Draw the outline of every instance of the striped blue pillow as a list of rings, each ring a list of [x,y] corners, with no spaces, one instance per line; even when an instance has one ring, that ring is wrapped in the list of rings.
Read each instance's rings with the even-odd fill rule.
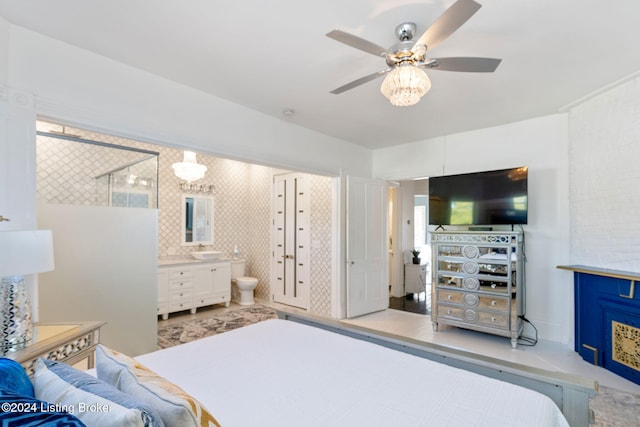
[[[36,366],[36,371],[34,377],[34,387],[36,397],[44,400],[72,407],[75,415],[85,423],[105,426],[136,425],[142,427],[164,427],[162,420],[155,410],[134,397],[121,391],[109,384],[97,378],[63,363],[42,359],[38,359]]]

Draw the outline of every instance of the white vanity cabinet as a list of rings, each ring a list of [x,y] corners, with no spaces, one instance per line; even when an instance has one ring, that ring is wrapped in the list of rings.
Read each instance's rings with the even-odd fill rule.
[[[179,266],[181,267],[168,269],[168,295],[169,293],[168,302],[169,307],[168,312],[174,312],[191,309],[192,314],[196,314],[193,308],[193,269],[189,266]]]
[[[165,321],[167,317],[169,312],[169,273],[167,270],[159,268],[158,271],[158,291],[157,296],[158,300],[157,309],[157,315],[162,315]]]
[[[230,265],[227,261],[220,263],[210,263],[199,265],[194,268],[194,308],[220,303],[224,303],[228,308],[230,301],[230,286],[231,280]]]
[[[198,307],[221,303],[229,306],[231,289],[230,264],[227,260],[216,262],[196,262],[159,266],[158,271],[158,305],[157,314],[162,316],[165,321],[170,313],[189,309],[193,315]]]

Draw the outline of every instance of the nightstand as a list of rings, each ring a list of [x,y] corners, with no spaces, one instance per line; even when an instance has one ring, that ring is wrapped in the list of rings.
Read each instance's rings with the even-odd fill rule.
[[[63,362],[72,365],[86,359],[88,368],[93,368],[95,363],[95,347],[100,343],[100,328],[107,322],[101,321],[90,321],[65,324],[34,324],[32,343],[25,348],[2,356],[18,361],[25,369],[29,376],[33,376],[37,359],[42,358]]]
[[[426,291],[427,277],[427,264],[405,264],[405,279],[404,283],[405,289],[405,293],[421,293]]]

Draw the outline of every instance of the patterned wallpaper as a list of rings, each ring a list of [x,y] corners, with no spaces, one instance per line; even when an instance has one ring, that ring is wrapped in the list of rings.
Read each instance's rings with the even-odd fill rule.
[[[311,264],[310,312],[331,318],[331,272],[331,227],[332,199],[332,179],[328,177],[312,175],[310,181],[311,207],[311,252],[310,256]]]
[[[207,166],[206,176],[198,184],[214,185],[214,245],[210,249],[219,250],[231,257],[235,244],[240,249],[240,256],[247,259],[247,275],[258,278],[259,284],[255,294],[257,298],[270,299],[269,276],[270,269],[271,197],[272,176],[284,172],[262,166],[199,154],[196,161]],[[37,198],[52,203],[90,205],[102,203],[103,196],[96,197],[96,176],[147,157],[145,154],[43,136],[37,136]],[[160,258],[177,258],[189,255],[193,248],[181,246],[181,203],[183,194],[205,194],[186,191],[180,188],[180,179],[174,175],[171,164],[182,161],[184,151],[166,147],[68,127],[63,130],[85,139],[158,152],[158,251]],[[331,316],[331,178],[311,175],[312,219],[311,230],[313,244],[311,278],[310,313],[326,316]],[[38,121],[37,131],[63,131],[62,125]]]

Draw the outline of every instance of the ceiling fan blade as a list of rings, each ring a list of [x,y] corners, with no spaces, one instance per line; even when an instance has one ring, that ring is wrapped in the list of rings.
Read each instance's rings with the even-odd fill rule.
[[[326,36],[340,42],[355,48],[377,56],[384,56],[392,54],[389,50],[359,37],[340,30],[334,30],[326,34]]]
[[[472,0],[458,0],[441,15],[422,35],[415,43],[413,50],[419,45],[425,45],[429,50],[433,48],[452,34],[478,11],[481,5]]]
[[[436,70],[467,72],[493,72],[497,68],[502,59],[474,57],[450,57],[448,58],[437,58],[431,59],[431,62],[427,62],[421,66],[425,68],[430,68]]]
[[[330,93],[335,94],[339,94],[346,91],[354,88],[377,78],[391,71],[393,68],[387,68],[389,69],[382,70],[360,78],[355,80],[340,87],[331,91]]]

